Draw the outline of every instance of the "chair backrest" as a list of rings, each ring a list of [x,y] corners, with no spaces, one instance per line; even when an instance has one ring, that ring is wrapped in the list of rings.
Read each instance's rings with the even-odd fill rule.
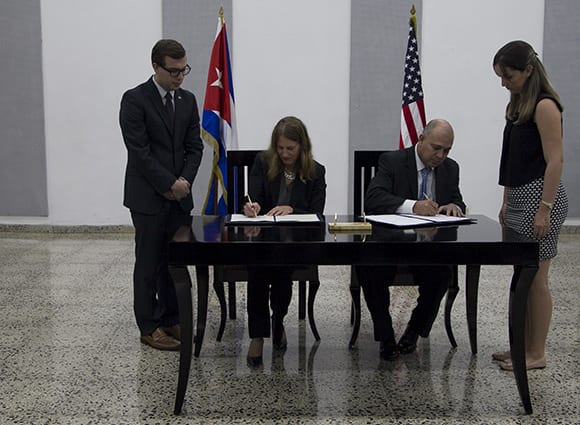
[[[243,198],[247,192],[248,188],[248,179],[251,168],[257,155],[261,151],[257,150],[247,150],[243,151],[235,150],[227,151],[227,208],[229,214],[238,213],[242,204]]]
[[[370,182],[378,170],[378,164],[379,156],[386,151],[384,150],[374,150],[372,151],[354,151],[354,185],[353,194],[354,198],[353,207],[353,213],[356,215],[362,215],[364,208],[364,197]]]

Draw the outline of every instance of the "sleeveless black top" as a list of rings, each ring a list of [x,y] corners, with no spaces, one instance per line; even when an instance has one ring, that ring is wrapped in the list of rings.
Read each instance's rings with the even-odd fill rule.
[[[544,159],[540,135],[536,124],[532,119],[516,126],[512,120],[507,119],[503,135],[503,142],[499,173],[499,184],[503,186],[512,187],[520,186],[528,183],[544,175],[546,164]],[[562,108],[558,101],[548,94],[543,94],[538,97],[536,104],[541,100],[545,98],[553,99],[561,112]]]

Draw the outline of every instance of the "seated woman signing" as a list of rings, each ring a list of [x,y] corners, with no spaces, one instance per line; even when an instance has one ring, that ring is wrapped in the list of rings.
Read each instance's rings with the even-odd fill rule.
[[[296,213],[323,213],[326,195],[325,168],[313,159],[311,142],[305,124],[296,117],[288,116],[280,120],[273,129],[269,148],[257,156],[249,176],[248,198],[243,207],[244,214],[250,218],[260,214],[273,215],[284,215]],[[269,335],[272,327],[273,347],[278,350],[285,350],[287,343],[283,321],[290,303],[292,292],[292,267],[284,266],[248,267],[248,293],[247,305],[249,334],[251,341],[247,357],[249,367],[259,367],[262,363],[263,342]],[[272,311],[272,320],[270,320],[269,301]]]

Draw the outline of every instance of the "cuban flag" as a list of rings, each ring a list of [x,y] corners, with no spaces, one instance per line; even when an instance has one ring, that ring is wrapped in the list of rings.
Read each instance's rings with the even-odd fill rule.
[[[202,138],[213,150],[213,164],[203,211],[207,215],[225,215],[227,211],[227,160],[226,153],[228,149],[238,149],[235,115],[234,93],[225,21],[223,17],[223,9],[220,8],[216,35],[211,55],[208,74],[202,120]]]

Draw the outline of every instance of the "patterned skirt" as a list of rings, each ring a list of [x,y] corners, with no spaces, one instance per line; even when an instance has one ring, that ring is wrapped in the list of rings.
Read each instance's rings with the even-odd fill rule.
[[[541,238],[537,238],[533,236],[533,228],[534,218],[541,200],[543,185],[543,178],[539,178],[529,183],[515,187],[507,187],[507,205],[505,217],[505,224],[517,232],[538,241],[540,250],[539,256],[540,260],[550,259],[556,256],[557,252],[557,244],[560,231],[568,211],[568,200],[564,185],[560,183],[558,191],[550,217],[550,229],[547,235]]]

